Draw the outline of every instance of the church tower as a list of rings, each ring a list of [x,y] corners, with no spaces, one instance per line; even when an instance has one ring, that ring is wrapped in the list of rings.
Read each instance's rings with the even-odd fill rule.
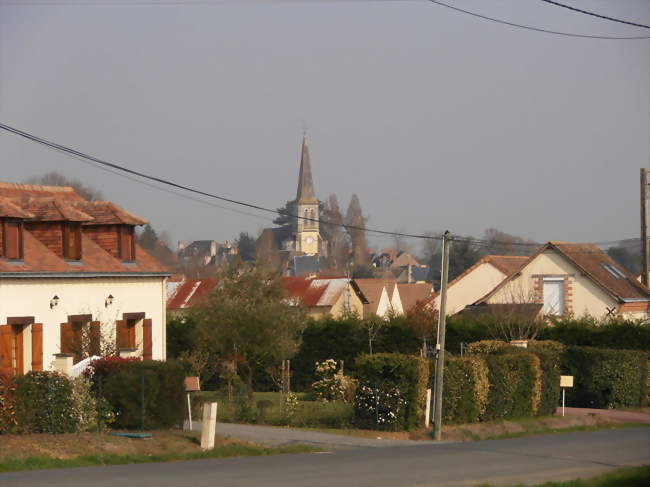
[[[303,139],[298,186],[296,199],[294,203],[294,210],[295,214],[303,218],[296,218],[293,223],[295,239],[295,249],[308,255],[312,255],[319,254],[320,247],[319,210],[319,203],[315,196],[309,153],[306,137],[305,135]]]

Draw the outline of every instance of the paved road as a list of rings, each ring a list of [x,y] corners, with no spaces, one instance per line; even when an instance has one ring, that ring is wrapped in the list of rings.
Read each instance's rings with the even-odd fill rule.
[[[310,444],[323,448],[334,450],[356,448],[372,448],[383,447],[412,446],[427,443],[435,443],[434,441],[428,442],[405,440],[397,440],[386,438],[381,438],[381,432],[377,432],[376,438],[365,438],[348,435],[327,433],[310,430],[268,426],[226,423],[217,423],[216,434],[268,445]],[[200,431],[201,422],[193,422],[194,431]]]
[[[113,487],[117,485],[145,487],[234,487],[262,486],[269,487],[330,487],[334,486],[381,487],[469,486],[487,482],[499,485],[523,482],[531,483],[593,476],[617,467],[650,464],[650,427],[582,433],[570,433],[536,437],[468,443],[424,444],[418,446],[357,449],[328,453],[239,458],[158,464],[147,464],[0,474],[0,486],[5,487]]]

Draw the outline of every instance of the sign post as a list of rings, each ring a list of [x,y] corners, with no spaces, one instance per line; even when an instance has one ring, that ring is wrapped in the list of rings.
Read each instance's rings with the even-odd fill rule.
[[[561,376],[560,379],[560,385],[562,389],[562,415],[564,418],[565,414],[565,396],[566,388],[570,388],[573,387],[573,376]]]
[[[189,422],[189,431],[193,430],[192,421],[191,405],[190,392],[200,391],[200,386],[199,377],[186,377],[184,383],[185,381],[185,387],[187,395],[187,402]]]

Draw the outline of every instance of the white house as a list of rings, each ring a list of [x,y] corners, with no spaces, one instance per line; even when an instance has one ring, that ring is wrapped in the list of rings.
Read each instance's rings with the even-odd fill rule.
[[[135,243],[134,227],[146,222],[110,202],[87,202],[71,188],[28,185],[0,182],[0,371],[21,375],[31,370],[52,370],[56,354],[74,354],[76,360],[87,354],[100,352],[104,349],[124,350],[147,359],[165,360],[166,279],[169,275],[161,265]]]

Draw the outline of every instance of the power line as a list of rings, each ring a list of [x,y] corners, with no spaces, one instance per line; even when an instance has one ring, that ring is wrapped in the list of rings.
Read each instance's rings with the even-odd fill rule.
[[[643,28],[650,29],[650,26],[633,22],[623,20],[607,16],[584,10],[571,6],[552,0],[540,0],[547,3],[574,11],[580,13],[611,21],[629,25]]]
[[[203,196],[254,209],[282,216],[286,216],[302,220],[349,229],[359,230],[377,234],[383,236],[413,238],[427,240],[442,241],[443,236],[432,234],[427,235],[396,232],[332,222],[318,218],[311,218],[286,213],[254,204],[229,198],[200,190],[144,173],[130,169],[124,166],[109,162],[62,145],[41,138],[0,122],[0,129],[9,132],[63,153],[99,169],[124,177],[132,181],[178,196],[222,209],[258,218],[268,219],[258,215],[215,204],[198,198],[194,198],[171,190],[159,187],[127,175],[128,174],[176,188]],[[461,242],[466,242],[483,248],[510,247],[515,246],[520,247],[539,248],[542,244],[534,242],[520,242],[489,240],[454,235],[453,240]],[[599,242],[589,242],[595,245],[611,245],[632,239],[621,239]]]
[[[483,19],[514,27],[540,32],[571,37],[598,39],[617,40],[633,40],[650,39],[650,36],[641,36],[619,37],[610,36],[588,35],[570,33],[534,27],[507,21],[487,16],[459,8],[437,0],[426,0],[432,3],[466,14]]]

